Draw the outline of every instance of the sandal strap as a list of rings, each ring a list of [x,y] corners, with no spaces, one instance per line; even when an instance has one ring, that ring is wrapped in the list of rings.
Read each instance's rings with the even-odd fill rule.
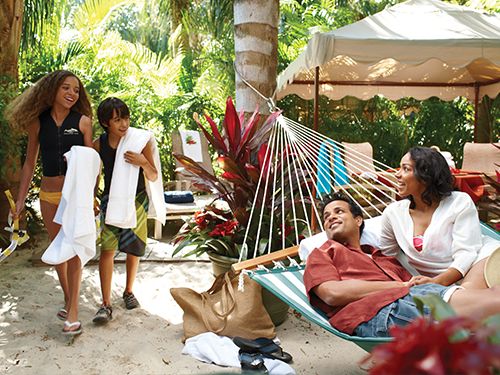
[[[81,325],[81,322],[80,321],[76,321],[72,323],[70,323],[70,322],[66,320],[64,323],[64,326],[68,328],[70,328]]]

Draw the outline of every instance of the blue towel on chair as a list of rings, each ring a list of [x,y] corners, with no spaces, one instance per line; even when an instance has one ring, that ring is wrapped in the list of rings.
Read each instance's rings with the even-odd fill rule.
[[[342,156],[338,148],[338,146],[331,141],[326,141],[321,144],[318,156],[317,167],[318,179],[316,188],[318,197],[326,193],[331,193],[331,180],[336,185],[343,185],[349,182],[347,171],[343,161]],[[333,164],[333,177],[332,174],[332,162]]]
[[[194,201],[194,197],[192,192],[190,191],[166,191],[168,192],[164,192],[164,196],[166,204],[167,203],[193,203]]]

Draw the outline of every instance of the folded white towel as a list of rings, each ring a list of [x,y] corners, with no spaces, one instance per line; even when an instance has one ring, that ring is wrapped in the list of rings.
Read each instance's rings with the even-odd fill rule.
[[[186,156],[197,162],[203,162],[203,154],[200,135],[199,131],[187,130],[179,130],[180,136],[181,136],[183,153]]]
[[[141,153],[148,142],[152,139],[153,147],[153,154],[155,166],[158,172],[158,178],[153,182],[146,179],[146,188],[149,198],[149,204],[148,217],[152,217],[164,224],[166,216],[165,205],[163,201],[163,188],[159,155],[154,136],[146,130],[134,128],[129,128],[118,144],[109,194],[109,201],[105,215],[105,223],[111,225],[122,228],[135,228],[137,224],[135,204],[135,198],[140,168],[132,164],[126,162],[124,156],[125,152],[129,151]]]
[[[239,349],[229,337],[219,336],[212,332],[207,332],[187,339],[181,354],[188,354],[200,361],[208,363],[213,363],[221,366],[230,367],[242,367],[238,358]],[[264,358],[264,363],[269,374],[290,375],[294,375],[295,371],[291,366],[284,362],[276,359]]]
[[[74,257],[79,256],[83,267],[96,253],[96,226],[93,208],[94,189],[100,166],[99,154],[93,148],[80,146],[74,146],[65,155],[68,165],[62,192],[62,198],[55,215],[54,222],[62,225],[59,232],[42,256],[42,261],[49,264],[60,264]]]

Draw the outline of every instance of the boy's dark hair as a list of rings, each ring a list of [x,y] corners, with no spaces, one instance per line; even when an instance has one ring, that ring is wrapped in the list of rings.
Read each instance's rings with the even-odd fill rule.
[[[447,162],[441,153],[433,149],[425,147],[413,147],[408,151],[411,159],[414,163],[414,174],[417,180],[425,184],[426,188],[421,197],[424,203],[430,205],[435,201],[441,201],[442,198],[449,196],[454,189],[454,180]],[[411,203],[409,208],[414,208],[414,204],[413,197],[409,197]]]
[[[363,213],[358,203],[353,200],[347,195],[341,192],[334,192],[323,197],[319,204],[320,213],[322,218],[323,218],[325,207],[330,203],[334,201],[343,201],[348,203],[351,214],[355,217],[359,217],[363,218]],[[359,228],[359,234],[361,238],[361,236],[365,225],[364,220]]]
[[[98,107],[97,111],[97,115],[99,123],[107,133],[108,131],[109,122],[113,117],[113,112],[116,111],[116,115],[121,118],[126,118],[130,117],[130,112],[128,107],[125,102],[115,97],[108,97],[101,102]]]

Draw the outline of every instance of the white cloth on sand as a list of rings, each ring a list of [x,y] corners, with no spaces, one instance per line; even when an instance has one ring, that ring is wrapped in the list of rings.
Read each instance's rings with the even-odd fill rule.
[[[48,264],[61,264],[77,255],[81,259],[82,267],[96,254],[96,226],[93,207],[94,195],[94,189],[100,166],[99,154],[93,148],[81,146],[74,146],[64,155],[67,161],[68,166],[62,191],[62,197],[53,221],[61,225],[61,229],[42,256],[42,261]]]
[[[203,162],[203,154],[200,135],[199,131],[187,130],[178,130],[181,137],[182,143],[182,148],[184,156],[186,156],[197,162]]]
[[[153,145],[153,153],[154,163],[158,173],[158,178],[154,181],[149,181],[146,177],[145,182],[149,200],[149,204],[148,217],[153,218],[164,224],[166,217],[166,210],[163,195],[163,187],[159,155],[154,136],[146,130],[134,128],[129,128],[118,144],[109,193],[109,200],[105,217],[105,223],[111,225],[121,228],[135,228],[137,224],[135,203],[135,199],[140,167],[126,162],[124,156],[125,152],[130,151],[138,153],[142,152],[148,142],[151,140]]]
[[[242,367],[238,358],[239,349],[229,337],[219,336],[212,332],[206,332],[187,339],[181,354],[188,354],[200,361],[208,363],[213,363],[221,366],[230,367]],[[292,375],[296,373],[291,366],[284,362],[276,359],[264,358],[264,363],[269,374],[284,375]]]

